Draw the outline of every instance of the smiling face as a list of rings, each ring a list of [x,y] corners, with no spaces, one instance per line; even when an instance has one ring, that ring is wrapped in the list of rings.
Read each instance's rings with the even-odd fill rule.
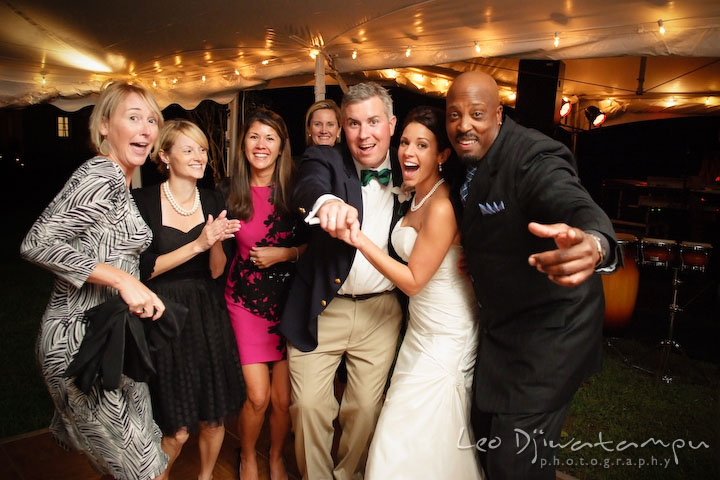
[[[390,141],[395,129],[396,117],[388,118],[382,101],[377,95],[368,99],[350,104],[344,107],[344,118],[343,127],[347,144],[353,158],[362,165],[372,168],[378,167],[385,159],[390,145]]]
[[[447,95],[446,126],[447,132],[450,142],[461,161],[467,165],[476,163],[485,155],[498,135],[502,121],[502,107],[499,103],[497,84],[489,75],[477,71],[465,73],[457,77]]]
[[[270,126],[258,121],[256,121],[251,124],[246,133],[243,147],[245,156],[249,164],[251,176],[272,175],[276,165],[276,161],[281,152],[282,144],[282,140],[278,132]]]
[[[208,159],[208,153],[205,147],[199,144],[194,140],[183,133],[179,133],[176,138],[169,151],[161,150],[159,154],[163,162],[169,165],[169,177],[189,178],[196,180],[203,178]]]
[[[398,156],[402,169],[404,184],[409,187],[421,188],[426,191],[441,178],[438,169],[438,165],[446,160],[449,153],[449,148],[442,152],[438,151],[437,139],[431,130],[417,122],[410,122],[405,128],[402,134],[398,151]]]
[[[121,167],[128,179],[136,167],[143,165],[158,136],[158,119],[153,111],[141,96],[135,93],[129,93],[113,112],[108,119],[103,120],[100,125],[99,132],[108,142],[110,152],[107,156]]]
[[[333,146],[338,139],[340,126],[337,118],[335,114],[331,109],[323,108],[313,112],[308,128],[311,139],[313,145],[326,145]]]

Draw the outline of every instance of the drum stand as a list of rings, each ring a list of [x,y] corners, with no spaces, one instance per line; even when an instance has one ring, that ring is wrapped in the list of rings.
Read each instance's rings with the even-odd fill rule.
[[[680,268],[673,267],[673,276],[672,285],[673,289],[672,302],[669,307],[669,324],[666,338],[662,340],[646,355],[650,354],[654,351],[660,351],[660,357],[657,370],[658,371],[654,372],[642,366],[635,364],[630,364],[635,368],[644,372],[655,375],[658,382],[662,382],[669,384],[673,382],[673,377],[669,371],[669,366],[671,355],[674,351],[688,358],[687,354],[680,345],[674,338],[675,319],[677,314],[682,312],[683,308],[678,305],[678,295],[679,287],[683,282],[679,280],[678,275]],[[707,375],[703,370],[701,372],[705,380],[709,380]],[[686,306],[690,304],[699,295],[698,293]]]
[[[673,378],[668,371],[670,356],[674,348],[680,353],[686,355],[679,343],[675,341],[673,337],[674,331],[675,317],[677,313],[682,312],[682,308],[677,304],[679,286],[682,282],[678,278],[678,274],[679,268],[673,267],[673,279],[672,283],[673,289],[673,297],[672,302],[669,307],[670,312],[669,317],[669,324],[667,338],[659,342],[658,347],[661,351],[660,361],[656,377],[659,381],[661,380],[667,384],[672,383]]]

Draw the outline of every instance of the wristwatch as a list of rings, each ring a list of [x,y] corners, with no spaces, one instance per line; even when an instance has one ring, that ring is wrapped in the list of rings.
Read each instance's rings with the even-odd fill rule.
[[[597,268],[602,265],[607,253],[604,248],[603,243],[600,238],[596,235],[591,233],[587,233],[592,237],[596,244],[597,251],[599,255],[599,258],[594,267]]]

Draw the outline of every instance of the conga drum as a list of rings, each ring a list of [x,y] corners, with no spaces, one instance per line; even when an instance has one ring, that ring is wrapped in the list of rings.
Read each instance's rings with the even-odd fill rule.
[[[671,266],[675,266],[675,250],[678,243],[674,240],[645,237],[640,241],[640,250],[641,262],[643,266],[651,266],[666,269]]]
[[[684,241],[680,245],[681,270],[684,271],[704,273],[709,262],[709,256],[712,249],[712,244]]]
[[[605,306],[604,327],[609,330],[622,330],[630,320],[633,314],[637,298],[639,283],[639,271],[637,266],[638,238],[631,234],[617,233],[618,243],[622,251],[625,266],[616,270],[613,274],[601,275],[605,300]]]

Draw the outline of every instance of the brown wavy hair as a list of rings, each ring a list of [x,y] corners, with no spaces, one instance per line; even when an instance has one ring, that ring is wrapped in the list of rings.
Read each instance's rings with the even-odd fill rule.
[[[290,202],[295,174],[295,167],[291,155],[289,134],[285,123],[281,117],[275,112],[262,108],[249,115],[240,132],[239,143],[231,177],[227,205],[230,216],[245,221],[251,220],[253,213],[252,197],[250,185],[250,171],[249,164],[244,151],[246,137],[249,129],[255,122],[259,122],[270,127],[277,133],[281,140],[280,152],[276,161],[272,179],[272,202],[277,215],[285,215],[290,213]]]

